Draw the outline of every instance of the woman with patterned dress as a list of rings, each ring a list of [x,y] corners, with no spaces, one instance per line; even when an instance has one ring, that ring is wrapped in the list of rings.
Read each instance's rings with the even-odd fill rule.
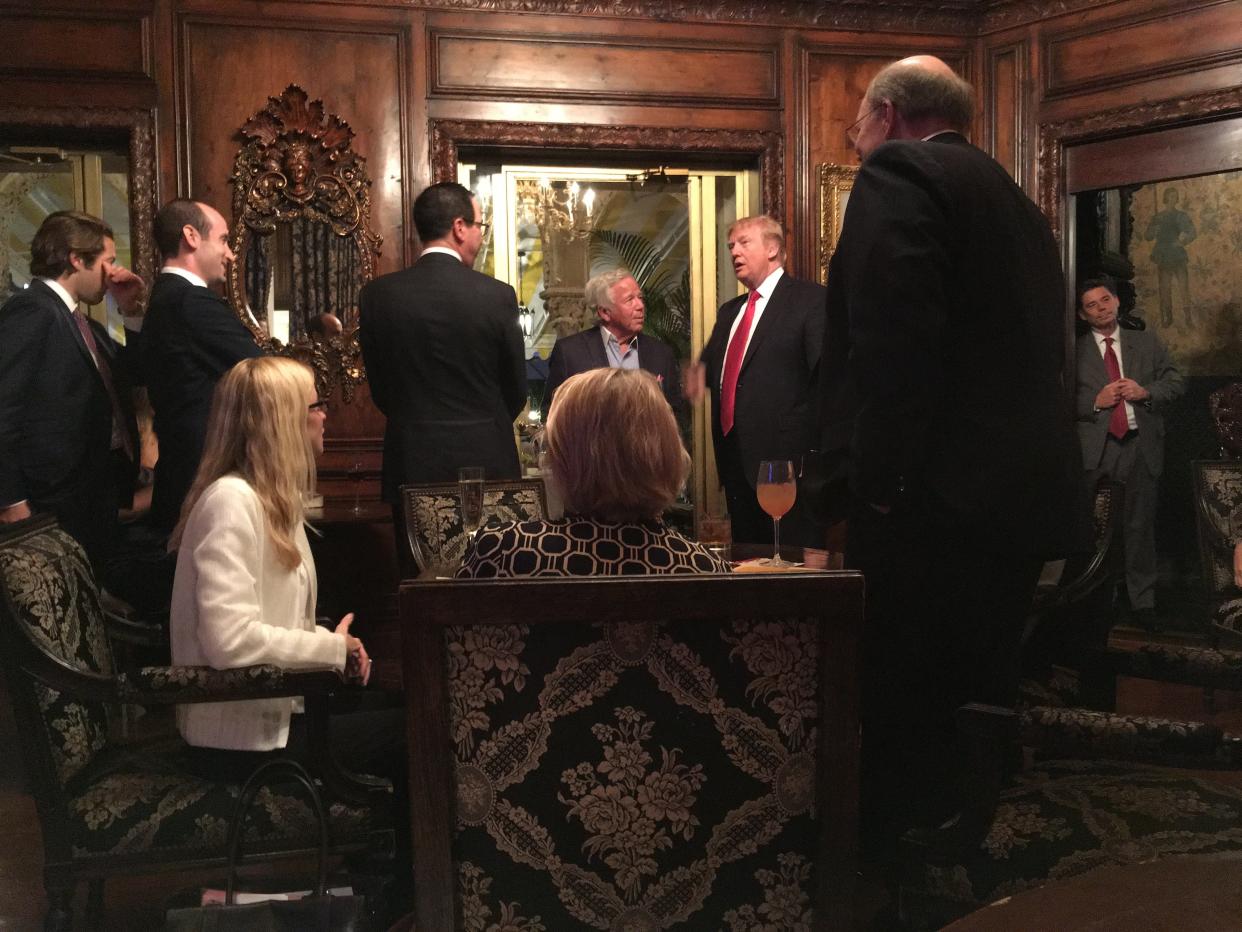
[[[654,377],[641,370],[600,368],[575,375],[561,385],[546,427],[545,443],[555,482],[566,505],[564,519],[512,521],[478,531],[457,578],[541,577],[728,573],[731,567],[722,559],[664,524],[660,515],[672,504],[690,472],[690,458],[681,441],[674,416]]]

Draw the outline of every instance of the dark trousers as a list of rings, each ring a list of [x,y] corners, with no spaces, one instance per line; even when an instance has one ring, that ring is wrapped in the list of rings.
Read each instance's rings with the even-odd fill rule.
[[[1153,609],[1155,605],[1155,589],[1158,578],[1155,526],[1159,487],[1159,478],[1153,474],[1143,455],[1137,432],[1133,430],[1121,441],[1111,435],[1107,436],[1099,465],[1096,470],[1088,470],[1085,475],[1086,486],[1092,493],[1100,477],[1108,477],[1125,484],[1123,535],[1126,567],[1126,586],[1131,609]]]
[[[1017,693],[1019,640],[1043,560],[967,534],[925,506],[905,507],[886,516],[862,504],[849,522],[846,564],[864,573],[866,589],[866,621],[863,644],[861,834],[865,853],[881,862],[892,860],[900,834],[917,825],[932,826],[961,808],[959,758],[954,723],[956,709],[971,701],[1013,707]]]

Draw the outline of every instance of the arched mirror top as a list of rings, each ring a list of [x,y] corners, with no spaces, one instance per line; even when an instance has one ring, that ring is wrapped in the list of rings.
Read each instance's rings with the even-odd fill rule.
[[[326,398],[339,386],[346,401],[365,377],[357,337],[359,291],[373,276],[382,238],[370,226],[370,182],[365,158],[352,149],[354,133],[348,124],[292,83],[238,130],[244,144],[236,155],[230,182],[234,186],[232,250],[236,257],[229,270],[228,288],[231,305],[262,346],[306,361],[315,369],[318,390]]]

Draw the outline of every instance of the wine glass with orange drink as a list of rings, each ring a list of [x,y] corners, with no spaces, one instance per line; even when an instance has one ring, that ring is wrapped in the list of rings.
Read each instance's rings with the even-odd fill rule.
[[[794,505],[796,498],[796,476],[792,462],[788,460],[760,461],[756,487],[758,502],[763,511],[772,517],[774,530],[774,557],[769,561],[763,561],[767,566],[792,566],[793,564],[782,559],[780,554],[779,531],[780,520]]]

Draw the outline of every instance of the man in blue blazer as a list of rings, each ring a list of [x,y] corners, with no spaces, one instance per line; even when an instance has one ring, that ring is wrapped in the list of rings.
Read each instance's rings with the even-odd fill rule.
[[[224,283],[228,263],[234,260],[228,241],[228,225],[222,215],[208,204],[179,198],[163,206],[155,218],[155,239],[164,263],[154,284],[144,329],[143,362],[159,445],[150,516],[153,526],[162,533],[172,532],[201,459],[213,391],[218,380],[240,360],[261,355],[260,347],[229,304],[210,287]]]
[[[665,397],[675,412],[679,414],[684,401],[681,390],[679,367],[673,351],[668,345],[643,332],[645,308],[640,287],[628,270],[619,268],[595,275],[584,286],[584,298],[588,307],[594,307],[599,319],[597,325],[588,330],[558,339],[549,358],[549,373],[544,396],[544,413],[550,412],[555,391],[570,376],[596,368],[640,368],[653,374],[659,382]]]
[[[414,202],[413,219],[424,249],[412,267],[376,278],[361,290],[359,335],[372,398],[386,418],[382,483],[383,499],[398,507],[401,484],[455,481],[460,466],[482,466],[488,479],[516,478],[521,474],[512,423],[526,404],[525,354],[514,288],[471,268],[481,246],[485,226],[477,199],[461,184],[443,181],[424,190]]]
[[[140,278],[117,265],[113,231],[104,221],[78,211],[60,211],[46,217],[31,243],[33,282],[0,307],[0,498],[0,523],[15,522],[40,511],[54,514],[63,528],[80,542],[99,572],[113,543],[118,505],[128,489],[130,499],[139,443],[126,393],[136,367],[130,361],[139,335],[128,330],[126,347],[114,342],[100,324],[79,313],[79,302],[95,304],[111,290],[123,313],[132,311],[146,289]]]
[[[1133,618],[1141,627],[1156,628],[1154,593],[1157,574],[1154,528],[1160,475],[1163,469],[1165,436],[1162,410],[1184,393],[1184,380],[1158,337],[1150,331],[1119,328],[1117,287],[1110,277],[1087,279],[1078,287],[1079,315],[1091,328],[1077,340],[1077,428],[1087,486],[1092,489],[1101,477],[1109,477],[1125,483],[1124,535],[1127,591]]]
[[[728,247],[735,275],[748,291],[720,305],[714,328],[687,383],[687,396],[695,402],[705,389],[710,392],[712,432],[717,469],[728,507],[733,541],[763,544],[772,543],[772,520],[759,506],[755,495],[760,460],[791,460],[798,474],[815,443],[815,406],[824,331],[824,288],[816,283],[795,278],[783,269],[786,255],[783,228],[774,218],[762,215],[739,219],[728,230]],[[794,506],[781,520],[781,543],[824,548],[826,541],[825,529],[811,514],[800,483]]]

